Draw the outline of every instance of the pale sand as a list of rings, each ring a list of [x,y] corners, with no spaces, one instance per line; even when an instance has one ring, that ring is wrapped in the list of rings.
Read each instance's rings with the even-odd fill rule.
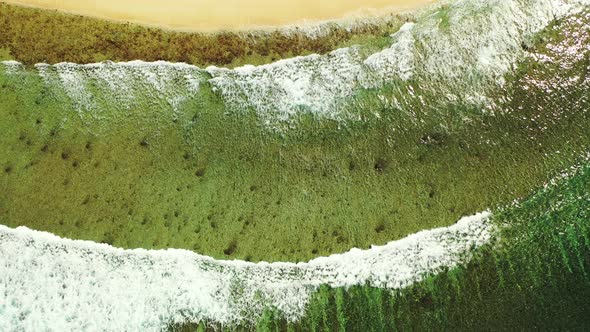
[[[296,24],[306,21],[321,21],[339,18],[360,17],[367,15],[383,15],[412,9],[432,3],[437,0],[0,0],[2,2],[49,9],[55,9],[70,13],[112,20],[130,22],[176,30],[193,31],[238,30]]]

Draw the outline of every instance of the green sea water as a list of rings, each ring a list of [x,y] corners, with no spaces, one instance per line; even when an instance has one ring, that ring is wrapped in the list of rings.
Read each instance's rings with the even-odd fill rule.
[[[451,224],[460,217],[492,207],[501,206],[526,195],[573,162],[588,146],[587,81],[548,93],[535,82],[555,82],[585,75],[588,58],[582,55],[570,68],[529,59],[522,60],[503,88],[491,92],[499,113],[484,113],[478,106],[462,101],[441,103],[435,90],[422,90],[419,78],[357,93],[351,100],[357,120],[330,120],[304,114],[292,122],[293,129],[278,133],[263,126],[255,111],[237,114],[224,106],[223,99],[204,81],[195,94],[174,83],[180,74],[172,74],[168,86],[183,97],[182,102],[171,103],[170,91],[155,99],[156,89],[136,81],[127,82],[132,91],[113,95],[91,81],[86,82],[91,100],[72,100],[60,84],[47,84],[33,67],[14,74],[5,69],[0,74],[2,125],[1,147],[1,223],[11,226],[23,225],[72,238],[88,239],[128,248],[185,248],[216,257],[254,260],[300,260],[388,242],[423,229]],[[420,97],[409,100],[402,110],[382,101],[382,95],[403,98],[411,90]],[[542,37],[567,44],[574,41],[560,27],[543,32]],[[539,41],[533,49],[543,53],[548,41]],[[118,99],[132,94],[131,102]]]
[[[341,289],[320,288],[310,303],[305,317],[297,323],[286,322],[279,312],[270,308],[255,328],[262,330],[336,330],[359,331],[424,330],[583,330],[590,324],[589,281],[589,171],[586,157],[590,140],[589,89],[588,11],[558,19],[542,31],[524,39],[518,50],[524,54],[504,76],[502,85],[485,85],[485,102],[461,98],[442,98],[439,89],[446,83],[420,74],[375,87],[359,89],[343,100],[343,117],[325,117],[312,111],[299,113],[276,128],[269,128],[263,115],[250,105],[238,112],[209,80],[211,73],[189,69],[151,68],[131,72],[130,79],[113,79],[114,88],[107,87],[88,69],[74,66],[61,77],[53,67],[24,68],[11,64],[0,65],[0,189],[0,223],[13,227],[22,225],[71,238],[92,240],[126,248],[184,248],[215,257],[256,261],[297,261],[387,242],[424,229],[450,225],[462,216],[492,208],[499,231],[496,238],[469,263],[397,292],[363,286]],[[439,12],[441,31],[454,30],[446,9]],[[172,330],[214,329],[215,323],[197,325],[171,326]],[[580,166],[568,176],[546,185],[574,165]],[[488,79],[470,74],[469,88]],[[196,86],[186,86],[187,74]],[[154,73],[161,81],[151,82]]]
[[[322,288],[315,295],[307,310],[305,318],[294,324],[281,319],[280,314],[269,310],[255,328],[260,331],[370,331],[447,330],[470,331],[478,330],[493,331],[530,331],[535,330],[584,331],[590,324],[590,226],[590,169],[586,167],[515,204],[497,211],[493,221],[503,228],[492,243],[479,251],[476,257],[468,264],[431,277],[402,291],[392,291],[364,286],[341,289]],[[170,326],[173,331],[189,331],[200,327],[188,325],[183,327]],[[199,329],[213,329],[215,325],[202,324]],[[251,330],[251,326],[243,326],[243,330]]]

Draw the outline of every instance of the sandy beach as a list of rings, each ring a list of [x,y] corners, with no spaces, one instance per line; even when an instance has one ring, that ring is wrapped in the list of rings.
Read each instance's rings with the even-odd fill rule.
[[[383,15],[415,8],[435,2],[435,0],[293,0],[225,0],[219,1],[209,0],[48,0],[6,0],[2,2],[48,9],[52,9],[75,14],[118,21],[130,22],[176,30],[191,31],[239,30],[286,25],[308,21],[318,21],[350,17],[361,17],[367,15]]]

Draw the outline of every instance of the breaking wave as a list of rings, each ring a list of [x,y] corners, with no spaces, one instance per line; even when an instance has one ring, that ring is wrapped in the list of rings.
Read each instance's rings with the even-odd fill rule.
[[[109,62],[85,65],[62,63],[54,65],[37,64],[37,71],[51,88],[61,87],[79,112],[100,111],[93,101],[109,95],[111,105],[128,106],[138,94],[165,102],[165,106],[176,109],[205,84],[220,94],[229,110],[240,112],[254,110],[265,124],[275,127],[303,113],[311,113],[321,118],[342,119],[354,117],[354,108],[348,106],[351,97],[363,90],[392,86],[405,90],[404,82],[411,81],[418,85],[422,91],[430,91],[448,101],[462,101],[488,108],[494,108],[486,94],[492,89],[503,86],[505,74],[525,55],[522,45],[527,43],[535,34],[556,19],[583,8],[588,0],[462,0],[428,10],[415,22],[406,23],[392,38],[391,46],[367,57],[356,47],[338,49],[326,55],[311,55],[292,58],[261,66],[248,66],[232,69],[210,67],[203,69],[191,65],[162,62],[146,63],[139,61],[124,63]],[[411,107],[407,101],[393,97],[390,105],[401,109]],[[4,63],[8,71],[18,72],[18,64]],[[405,94],[414,95],[410,88]]]
[[[220,261],[185,250],[125,250],[94,242],[63,239],[49,233],[36,231],[23,227],[13,229],[0,225],[0,293],[4,294],[0,309],[0,329],[7,331],[20,330],[98,330],[107,325],[111,331],[159,331],[171,323],[197,322],[205,320],[227,325],[246,322],[255,322],[268,307],[276,308],[288,320],[295,321],[302,315],[313,291],[320,286],[343,287],[366,284],[389,289],[400,289],[446,268],[451,268],[467,261],[473,250],[489,242],[493,232],[489,211],[461,219],[454,226],[419,232],[400,240],[366,250],[353,249],[349,252],[315,259],[306,263],[250,263],[242,261]]]

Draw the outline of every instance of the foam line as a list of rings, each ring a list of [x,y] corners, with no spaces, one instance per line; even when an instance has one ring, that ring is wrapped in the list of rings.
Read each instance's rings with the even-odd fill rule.
[[[163,61],[152,63],[138,61],[123,63],[110,62],[86,65],[63,63],[54,65],[38,64],[36,68],[50,88],[62,88],[80,114],[101,111],[94,102],[104,96],[110,96],[104,103],[118,107],[130,106],[137,95],[161,100],[167,108],[178,111],[184,103],[197,94],[201,85],[207,84],[222,97],[228,109],[237,112],[256,111],[262,122],[272,129],[280,129],[303,113],[310,113],[322,118],[341,120],[355,118],[355,108],[350,106],[350,99],[364,89],[378,89],[389,85],[403,90],[409,79],[423,91],[429,91],[443,97],[438,100],[460,101],[487,108],[495,108],[487,94],[504,85],[504,76],[526,53],[522,45],[557,18],[565,16],[588,6],[590,0],[459,0],[423,12],[416,22],[406,24],[395,34],[391,36],[391,46],[367,57],[355,46],[336,50],[325,55],[300,56],[260,66],[245,66],[233,69],[210,67],[204,69],[184,64],[174,64]],[[390,107],[410,111],[423,96],[414,96],[412,91],[407,91],[413,97],[404,102],[386,94],[379,99],[392,99]],[[4,62],[7,72],[14,73],[24,69],[13,62]]]
[[[302,316],[312,293],[321,285],[344,287],[367,284],[390,289],[403,288],[443,269],[467,262],[473,249],[488,243],[492,235],[493,227],[489,220],[491,213],[486,212],[461,219],[454,226],[423,231],[383,246],[377,246],[367,250],[354,249],[349,252],[315,259],[306,263],[252,263],[241,261],[221,261],[184,250],[125,250],[94,242],[64,239],[49,233],[36,231],[23,227],[13,229],[0,225],[0,330],[52,330],[59,331],[82,330],[91,331],[105,329],[120,331],[158,331],[173,322],[199,321],[204,319],[224,324],[255,321],[267,306],[275,307],[289,320],[294,321]]]

